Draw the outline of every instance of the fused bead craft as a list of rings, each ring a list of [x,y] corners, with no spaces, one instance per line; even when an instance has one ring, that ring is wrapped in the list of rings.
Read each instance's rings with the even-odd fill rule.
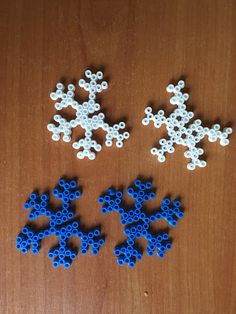
[[[142,121],[142,125],[148,125],[152,120],[155,128],[159,128],[165,123],[169,138],[167,139],[163,138],[159,140],[160,148],[153,147],[151,150],[151,154],[157,156],[157,160],[160,162],[164,162],[166,160],[165,153],[174,153],[175,149],[174,144],[186,146],[187,148],[183,156],[192,160],[187,165],[188,170],[193,170],[197,167],[205,167],[207,163],[205,160],[201,160],[199,157],[204,154],[204,149],[196,146],[204,137],[208,136],[208,140],[211,142],[216,142],[219,138],[220,142],[220,145],[225,146],[229,144],[228,136],[232,133],[232,128],[228,127],[224,128],[222,132],[219,124],[213,124],[210,128],[202,126],[202,122],[199,118],[189,124],[189,121],[194,117],[194,113],[186,110],[185,102],[189,99],[189,94],[181,91],[185,86],[185,82],[181,79],[175,87],[173,84],[167,85],[167,92],[175,94],[170,99],[170,104],[178,107],[171,113],[169,117],[166,116],[164,110],[160,110],[154,115],[151,107],[146,107],[145,112],[146,116]]]
[[[55,108],[59,111],[70,106],[76,111],[76,118],[68,121],[58,114],[54,116],[54,120],[58,123],[58,127],[53,123],[48,124],[47,129],[52,132],[52,140],[56,141],[60,140],[62,134],[64,134],[62,138],[64,142],[71,142],[72,129],[73,129],[79,126],[85,130],[85,137],[73,143],[73,148],[77,149],[81,149],[77,154],[78,159],[83,159],[86,157],[93,161],[96,157],[95,152],[101,151],[102,147],[96,140],[92,139],[94,131],[100,128],[106,132],[106,136],[105,145],[109,147],[113,145],[113,140],[116,140],[116,146],[120,149],[123,145],[123,141],[129,138],[129,132],[124,132],[122,133],[119,131],[125,129],[126,125],[123,121],[112,126],[104,121],[105,115],[102,113],[94,114],[99,111],[100,111],[101,107],[96,100],[96,95],[109,87],[107,81],[100,81],[103,79],[103,73],[100,71],[93,73],[89,70],[85,70],[85,76],[89,81],[82,79],[79,80],[78,85],[86,91],[88,92],[88,100],[80,104],[75,99],[75,85],[71,84],[68,85],[67,92],[64,91],[65,87],[62,83],[58,83],[56,92],[52,92],[50,96],[52,100],[58,100],[55,104]]]
[[[38,193],[31,193],[29,201],[24,204],[24,208],[27,210],[32,209],[28,217],[32,221],[39,217],[44,216],[50,219],[49,225],[39,230],[36,229],[29,224],[24,227],[16,239],[16,248],[25,254],[32,248],[32,254],[39,254],[42,239],[52,235],[54,235],[59,238],[59,244],[48,252],[48,257],[53,259],[53,266],[56,268],[62,264],[66,269],[70,267],[72,262],[78,255],[77,249],[73,248],[66,242],[74,236],[81,239],[80,253],[87,254],[90,245],[92,249],[92,254],[97,255],[100,247],[104,245],[104,239],[101,235],[100,230],[97,228],[87,232],[81,230],[79,226],[79,222],[76,218],[71,206],[71,202],[81,197],[81,192],[78,188],[75,180],[68,181],[63,179],[61,179],[58,186],[53,191],[53,195],[57,198],[61,200],[63,204],[61,208],[56,210],[51,209],[49,203],[50,197],[46,192],[40,196]]]
[[[184,215],[181,209],[181,203],[178,199],[171,202],[170,198],[164,198],[159,210],[149,214],[145,211],[143,203],[156,197],[155,194],[152,190],[152,183],[149,181],[134,180],[134,186],[128,188],[127,192],[134,200],[134,206],[126,210],[123,204],[123,193],[112,188],[108,189],[105,194],[99,197],[98,202],[104,204],[102,208],[102,213],[104,214],[117,211],[121,218],[120,220],[121,224],[125,225],[124,232],[128,239],[121,245],[114,249],[114,253],[117,257],[117,262],[120,266],[126,264],[130,267],[134,267],[137,260],[141,260],[142,256],[142,252],[136,247],[135,242],[138,239],[143,237],[147,240],[148,244],[146,251],[149,256],[154,255],[155,251],[160,258],[164,257],[166,250],[171,250],[171,244],[168,233],[164,232],[156,233],[154,234],[150,229],[150,223],[163,219],[171,226],[177,226],[177,218],[182,218]]]

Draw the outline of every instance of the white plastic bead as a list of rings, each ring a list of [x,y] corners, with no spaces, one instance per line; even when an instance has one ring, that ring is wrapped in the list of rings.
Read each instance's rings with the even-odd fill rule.
[[[123,142],[121,141],[117,141],[116,144],[117,147],[119,148],[123,147]]]
[[[55,92],[51,92],[53,93],[50,93],[50,97],[53,101],[54,100],[58,99],[58,97],[56,93]]]
[[[226,132],[228,134],[232,134],[233,130],[232,128],[228,127],[226,128],[225,129],[224,127],[223,132]]]
[[[146,107],[145,109],[145,113],[148,114],[152,113],[152,108],[150,107]]]
[[[88,157],[90,160],[94,160],[96,157],[95,153],[91,152],[88,156]]]
[[[229,144],[229,140],[227,139],[221,139],[220,144],[221,146],[225,146]]]
[[[112,145],[112,141],[111,140],[107,140],[106,139],[105,144],[107,147],[111,147]]]
[[[102,86],[99,84],[97,84],[96,89],[97,94],[98,93],[102,91]]]
[[[108,83],[105,81],[103,81],[101,85],[102,89],[107,89],[108,87]]]
[[[81,151],[77,153],[77,158],[79,159],[83,159],[84,157],[84,155]]]
[[[206,161],[202,160],[200,160],[200,167],[206,167],[207,164]]]
[[[102,147],[101,145],[97,144],[95,148],[95,149],[97,152],[101,151]]]
[[[150,150],[152,155],[157,155],[158,151],[157,148],[154,147]]]
[[[70,136],[66,135],[63,136],[63,141],[68,142],[70,142],[71,138]]]
[[[158,161],[162,163],[163,161],[164,163],[166,159],[164,155],[159,155],[158,157]]]
[[[95,111],[99,111],[100,110],[100,106],[97,102],[94,107]]]
[[[183,94],[183,98],[186,102],[189,98],[189,94],[188,93],[185,93]]]
[[[67,94],[69,98],[73,98],[74,96],[74,92],[72,91],[68,91]]]
[[[194,170],[195,168],[194,164],[192,163],[191,163],[187,164],[188,171],[189,170]]]
[[[148,118],[144,118],[142,121],[142,124],[146,126],[147,125],[149,124],[150,120]]]
[[[120,122],[119,124],[119,128],[122,129],[126,128],[125,127],[125,122]]]
[[[178,83],[178,85],[181,89],[185,87],[185,82],[182,80],[181,79]]]
[[[54,124],[48,124],[47,127],[48,130],[51,131],[53,130],[54,126]]]
[[[52,136],[52,140],[55,141],[59,141],[60,139],[60,135],[54,133]]]
[[[64,85],[61,83],[57,83],[56,86],[57,89],[62,90],[64,89]]]
[[[166,89],[168,91],[166,92],[172,93],[174,90],[174,85],[173,84],[169,84]]]
[[[125,131],[123,135],[124,139],[128,139],[130,136],[129,132],[126,131],[126,133]]]
[[[86,70],[85,72],[85,76],[88,78],[91,78],[92,72],[90,70]]]
[[[75,85],[73,84],[69,84],[68,86],[68,90],[73,91],[75,91]]]
[[[98,71],[96,74],[98,79],[100,80],[103,79],[103,75],[102,71]]]

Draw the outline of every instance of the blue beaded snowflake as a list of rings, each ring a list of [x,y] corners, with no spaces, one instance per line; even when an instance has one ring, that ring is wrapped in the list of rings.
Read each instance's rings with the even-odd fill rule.
[[[49,258],[53,259],[53,266],[56,268],[62,264],[66,269],[70,267],[73,260],[77,257],[78,253],[77,249],[73,248],[68,244],[68,240],[74,236],[75,236],[81,239],[80,253],[86,254],[91,246],[93,255],[97,255],[100,247],[104,245],[104,239],[101,235],[100,230],[96,228],[88,232],[82,231],[79,226],[79,222],[76,218],[71,206],[71,202],[81,197],[81,190],[78,188],[75,180],[68,181],[63,179],[58,181],[58,186],[53,191],[53,195],[62,201],[62,207],[54,211],[49,204],[50,199],[49,194],[45,193],[40,196],[38,193],[31,193],[29,201],[24,204],[24,208],[27,210],[32,209],[28,217],[31,221],[41,216],[44,216],[50,219],[48,226],[40,230],[36,229],[30,225],[26,225],[16,239],[16,248],[25,254],[32,248],[32,254],[39,254],[42,239],[54,234],[55,236],[59,238],[59,242],[57,246],[48,251],[48,256]]]
[[[184,215],[181,209],[181,202],[177,200],[172,201],[168,198],[164,198],[159,210],[151,213],[151,214],[146,213],[143,207],[143,203],[156,197],[156,195],[152,190],[152,183],[148,181],[134,180],[134,186],[128,188],[127,193],[133,198],[135,202],[133,207],[129,209],[125,209],[123,204],[123,193],[112,188],[108,189],[105,194],[99,197],[98,202],[104,204],[102,208],[102,213],[104,214],[116,211],[121,215],[121,224],[125,225],[124,233],[127,237],[127,239],[122,245],[118,246],[114,249],[114,253],[117,257],[117,262],[120,266],[126,264],[131,267],[135,266],[137,260],[141,260],[142,256],[142,252],[137,247],[135,241],[140,238],[144,237],[148,243],[146,253],[150,256],[154,255],[155,251],[160,258],[164,257],[166,250],[171,250],[171,244],[168,233],[164,232],[160,232],[155,234],[151,231],[150,224],[163,218],[170,226],[176,226],[178,218],[182,218]]]

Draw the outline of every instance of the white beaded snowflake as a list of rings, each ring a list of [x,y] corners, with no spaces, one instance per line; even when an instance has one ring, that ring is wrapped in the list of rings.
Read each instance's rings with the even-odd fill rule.
[[[123,132],[122,135],[119,131],[126,128],[125,122],[116,123],[112,126],[104,122],[105,116],[103,113],[94,114],[99,111],[101,107],[96,101],[96,94],[99,93],[108,88],[108,84],[106,81],[102,81],[103,77],[103,73],[99,70],[96,74],[91,72],[90,70],[85,70],[85,76],[89,82],[87,82],[83,79],[79,80],[78,85],[86,91],[88,92],[88,100],[80,104],[75,99],[75,85],[69,84],[67,88],[67,92],[64,91],[65,87],[61,82],[56,85],[57,90],[51,93],[50,96],[52,100],[60,100],[55,103],[55,108],[59,111],[70,106],[77,111],[75,119],[68,121],[58,114],[54,115],[54,120],[58,123],[57,127],[53,122],[47,125],[48,130],[52,132],[52,140],[59,141],[63,133],[63,142],[71,142],[72,129],[73,129],[79,126],[85,130],[85,137],[72,144],[73,148],[78,149],[82,149],[76,154],[79,159],[89,158],[90,160],[94,160],[96,156],[95,153],[101,151],[102,146],[95,141],[92,137],[94,131],[100,128],[106,132],[106,136],[105,145],[109,147],[113,145],[113,140],[116,139],[116,146],[120,149],[123,145],[123,141],[129,138],[129,132]],[[96,82],[100,80],[101,83]]]
[[[220,129],[222,127],[218,124],[215,124],[210,128],[202,126],[202,122],[200,119],[196,119],[189,125],[189,121],[194,117],[194,113],[186,110],[185,102],[189,99],[189,94],[181,92],[185,85],[185,81],[180,80],[176,86],[172,84],[167,86],[167,92],[175,94],[170,99],[170,104],[178,107],[171,113],[169,117],[166,117],[164,110],[160,110],[155,114],[152,113],[152,108],[147,106],[145,110],[146,116],[142,121],[142,125],[148,125],[150,121],[153,121],[155,128],[159,128],[165,123],[169,138],[167,139],[163,138],[159,140],[160,148],[153,147],[151,150],[151,155],[156,155],[159,162],[163,162],[166,160],[165,153],[174,153],[175,149],[174,144],[186,146],[188,149],[185,151],[184,156],[192,160],[186,165],[189,170],[193,170],[197,167],[205,167],[207,163],[205,160],[200,160],[199,156],[203,155],[204,151],[202,148],[195,146],[207,135],[210,142],[216,142],[218,138],[220,141],[220,145],[225,146],[229,144],[228,136],[233,132],[232,128],[228,127],[224,128],[222,132]]]

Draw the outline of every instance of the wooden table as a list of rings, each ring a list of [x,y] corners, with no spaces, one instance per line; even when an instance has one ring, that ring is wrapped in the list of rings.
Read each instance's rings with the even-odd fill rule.
[[[123,0],[77,1],[52,1],[9,0],[1,1],[0,16],[1,54],[0,62],[1,110],[1,151],[0,168],[1,172],[0,251],[0,313],[4,313],[131,314],[194,313],[210,314],[236,313],[235,213],[236,185],[235,158],[236,148],[235,132],[231,137],[230,145],[226,147],[203,141],[208,163],[206,168],[191,172],[186,169],[187,160],[183,156],[184,149],[180,147],[161,165],[148,151],[165,133],[165,129],[141,126],[145,106],[151,102],[156,110],[164,105],[170,112],[169,97],[165,90],[167,84],[182,77],[186,79],[187,88],[190,93],[189,107],[208,124],[218,121],[223,125],[235,126],[236,110],[236,0],[197,0],[127,1]],[[90,254],[78,258],[69,270],[53,269],[51,262],[47,257],[47,251],[57,242],[55,237],[44,241],[39,255],[21,254],[15,247],[15,238],[27,221],[27,212],[23,210],[23,205],[31,191],[37,188],[41,192],[54,187],[58,179],[64,175],[78,178],[83,190],[83,197],[76,202],[77,212],[82,223],[89,227],[100,223],[107,242],[96,258]],[[125,239],[117,214],[102,215],[96,198],[110,185],[126,187],[138,176],[151,178],[158,191],[158,201],[150,203],[150,208],[160,204],[161,198],[168,194],[181,197],[185,210],[185,217],[170,233],[173,240],[173,248],[163,260],[145,255],[135,268],[119,267],[113,254],[115,245]],[[131,129],[131,137],[122,149],[104,148],[97,156],[96,161],[78,160],[75,151],[69,143],[52,141],[46,126],[56,112],[49,97],[57,82],[62,80],[66,83],[79,80],[83,75],[84,70],[91,66],[95,69],[102,69],[109,80],[109,89],[98,97],[109,121],[116,122],[124,118]],[[75,133],[75,139],[82,135],[81,130]]]

